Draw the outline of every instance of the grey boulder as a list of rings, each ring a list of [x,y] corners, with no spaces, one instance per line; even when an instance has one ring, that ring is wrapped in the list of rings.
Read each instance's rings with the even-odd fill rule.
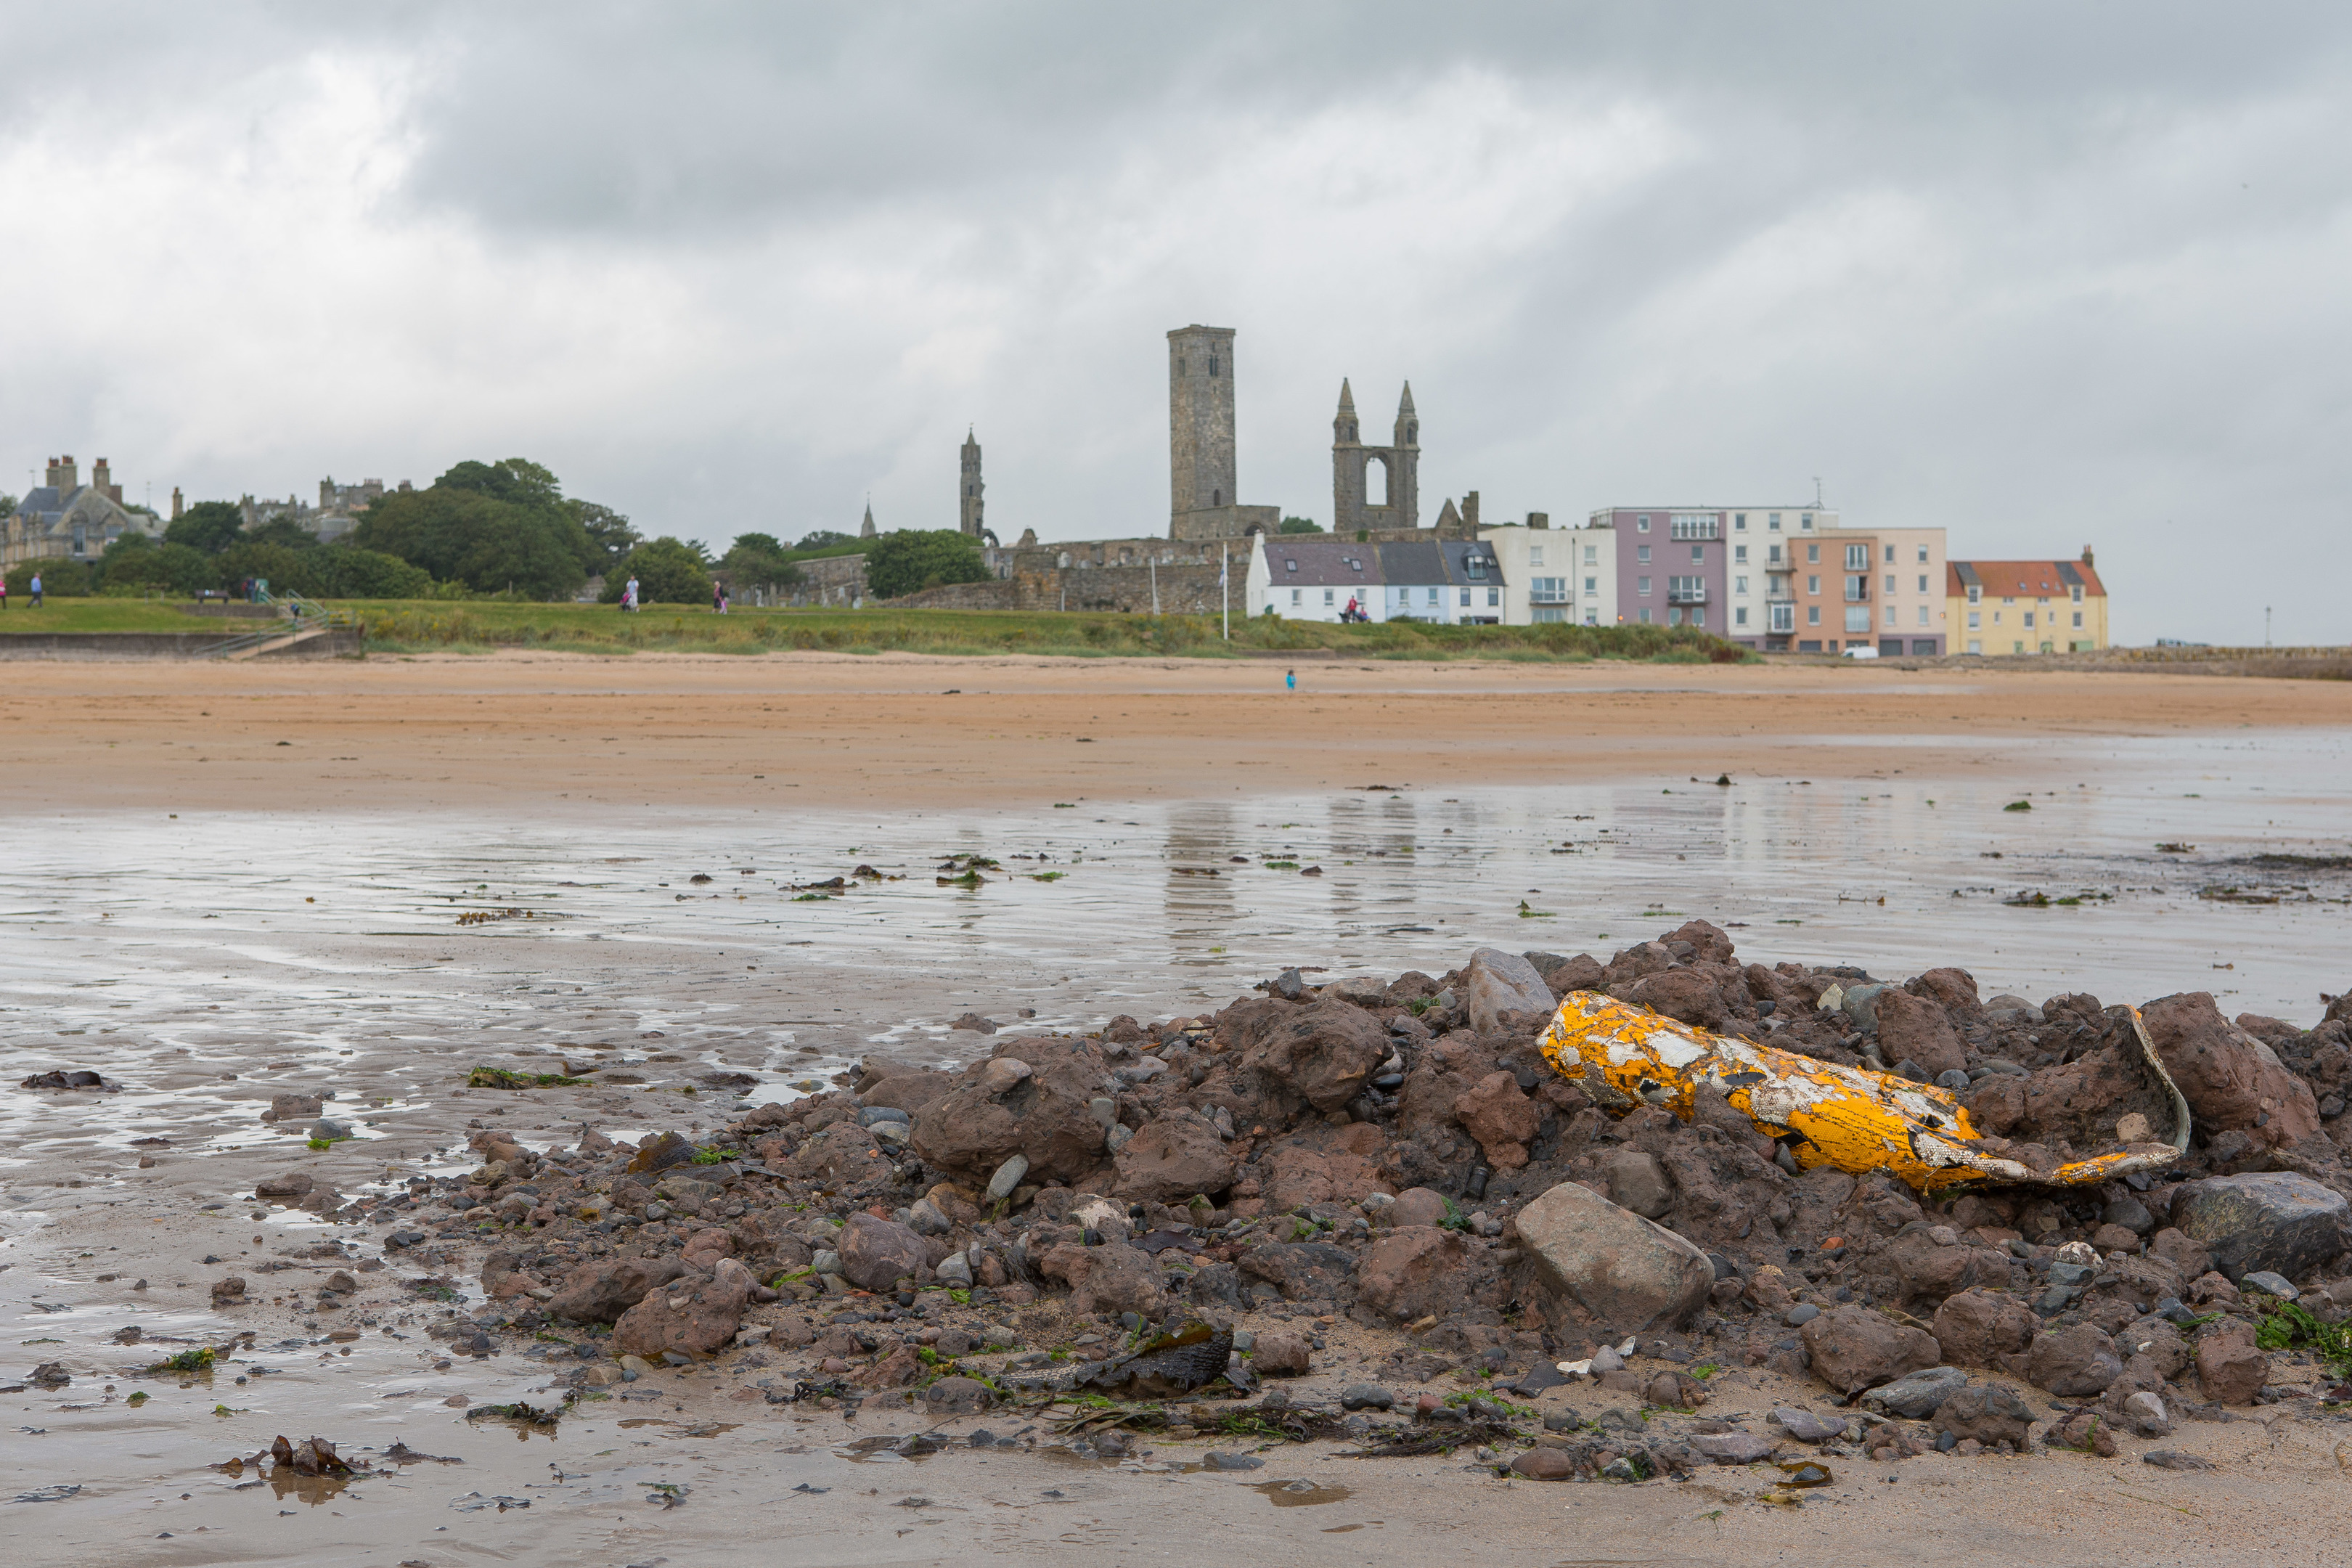
[[[1504,1028],[1503,1015],[1509,1012],[1528,1013],[1547,1018],[1555,1006],[1552,993],[1534,966],[1523,957],[1493,948],[1480,948],[1474,952],[1464,980],[1470,1026],[1482,1033]]]
[[[1955,1366],[1937,1366],[1916,1372],[1863,1394],[1862,1403],[1891,1415],[1917,1420],[1930,1416],[1948,1398],[1968,1385],[1968,1373]]]
[[[1610,1335],[1675,1328],[1686,1323],[1707,1301],[1715,1273],[1706,1255],[1689,1241],[1570,1181],[1553,1187],[1527,1205],[1515,1221],[1522,1247],[1544,1286],[1576,1304]]]
[[[2308,1177],[2291,1173],[2273,1172],[2212,1177],[2182,1184],[2172,1195],[2172,1225],[2210,1249],[2214,1268],[2234,1282],[2255,1271],[2271,1272],[2292,1279],[2336,1258],[2346,1251],[2347,1218],[2352,1218],[2352,1207],[2341,1194]]]

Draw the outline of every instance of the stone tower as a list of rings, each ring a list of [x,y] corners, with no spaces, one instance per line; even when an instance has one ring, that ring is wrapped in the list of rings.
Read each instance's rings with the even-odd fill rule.
[[[961,448],[961,481],[960,500],[960,530],[965,535],[977,538],[983,532],[983,484],[982,477],[982,449],[969,427],[967,438]]]
[[[1343,536],[1362,531],[1418,529],[1418,424],[1409,383],[1405,384],[1392,430],[1392,445],[1369,447],[1361,443],[1358,417],[1349,384],[1344,377],[1334,425],[1333,466],[1333,532]],[[1378,505],[1369,500],[1368,469],[1375,461],[1382,467],[1385,481],[1383,500]]]
[[[877,536],[876,525],[873,518],[869,498],[866,507],[859,537],[866,539],[872,539]]]
[[[1188,537],[1187,514],[1219,511],[1236,503],[1235,416],[1233,368],[1234,330],[1194,325],[1169,331],[1171,464],[1171,537]]]

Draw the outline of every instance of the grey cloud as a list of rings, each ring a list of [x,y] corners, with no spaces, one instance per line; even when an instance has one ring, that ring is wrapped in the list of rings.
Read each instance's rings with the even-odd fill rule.
[[[972,422],[987,447],[993,520],[1063,538],[1165,524],[1164,330],[1196,319],[1240,328],[1243,486],[1248,499],[1327,514],[1328,417],[1340,374],[1382,417],[1410,375],[1425,427],[1427,504],[1476,487],[1493,514],[1810,494],[1814,474],[1853,519],[1948,525],[1958,554],[2099,552],[2126,635],[2244,638],[2276,602],[2284,637],[2342,639],[2347,616],[2326,574],[2218,578],[2196,542],[2244,530],[2302,559],[2333,559],[2347,481],[2349,20],[2326,6],[1612,6],[1201,5],[1151,10],[1032,4],[983,6],[87,7],[0,16],[17,77],[0,106],[0,173],[102,258],[95,267],[53,231],[0,268],[18,311],[0,411],[23,441],[91,451],[203,494],[310,487],[323,471],[427,478],[460,457],[526,452],[656,527],[713,537],[851,522],[869,488],[885,524],[938,525],[951,516],[955,444]]]

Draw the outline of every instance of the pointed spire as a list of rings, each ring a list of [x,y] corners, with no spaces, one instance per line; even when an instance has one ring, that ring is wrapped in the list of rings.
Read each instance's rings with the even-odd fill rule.
[[[866,501],[860,535],[863,539],[878,537],[871,510],[870,495]]]
[[[1399,409],[1400,417],[1412,415],[1415,411],[1409,381],[1404,384]]]
[[[1342,387],[1339,398],[1339,410],[1344,414],[1352,414],[1355,410],[1351,390],[1348,378],[1343,376]]]

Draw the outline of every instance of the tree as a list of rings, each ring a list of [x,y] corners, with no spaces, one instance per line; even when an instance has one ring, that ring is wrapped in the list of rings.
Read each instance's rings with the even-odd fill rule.
[[[163,537],[166,542],[184,544],[215,555],[237,541],[243,523],[242,510],[236,503],[223,500],[197,501],[166,527]]]
[[[637,545],[619,565],[607,574],[602,601],[618,604],[628,578],[634,576],[639,582],[639,603],[703,604],[711,600],[712,585],[698,550],[674,537],[664,536]]]
[[[108,546],[99,563],[99,582],[103,588],[158,589],[177,595],[192,596],[205,589],[219,586],[219,569],[214,557],[190,545],[168,541],[159,544],[142,532],[125,532]]]
[[[593,572],[610,573],[643,538],[627,517],[606,506],[574,499],[564,503],[581,525],[598,556],[590,568]]]
[[[1285,535],[1318,533],[1325,531],[1311,519],[1296,516],[1286,516],[1280,521],[1277,532]]]
[[[748,533],[738,536],[726,554],[718,562],[715,573],[738,592],[756,585],[790,586],[802,582],[802,573],[787,560],[784,547],[770,534]]]
[[[241,542],[272,543],[295,551],[315,549],[319,542],[317,536],[288,517],[279,516],[245,531]]]
[[[599,555],[579,518],[562,505],[499,500],[480,484],[438,482],[425,490],[388,494],[370,507],[348,539],[354,547],[395,555],[441,580],[462,582],[478,592],[495,593],[511,589],[520,596],[548,601],[570,596],[586,577],[589,562]],[[503,465],[461,464],[449,474],[470,479],[508,474],[517,460]],[[508,486],[516,494],[532,494],[537,487],[518,482]]]
[[[856,540],[849,534],[829,530],[816,530],[803,536],[793,548],[800,551],[818,550],[839,544],[855,543]]]
[[[865,552],[868,587],[879,598],[894,598],[926,588],[948,584],[985,581],[991,576],[978,542],[956,530],[923,531],[908,530],[880,535]]]
[[[475,491],[499,500],[528,507],[558,507],[564,502],[560,485],[553,472],[527,459],[509,458],[491,465],[471,459],[457,464],[436,481],[436,487]]]

